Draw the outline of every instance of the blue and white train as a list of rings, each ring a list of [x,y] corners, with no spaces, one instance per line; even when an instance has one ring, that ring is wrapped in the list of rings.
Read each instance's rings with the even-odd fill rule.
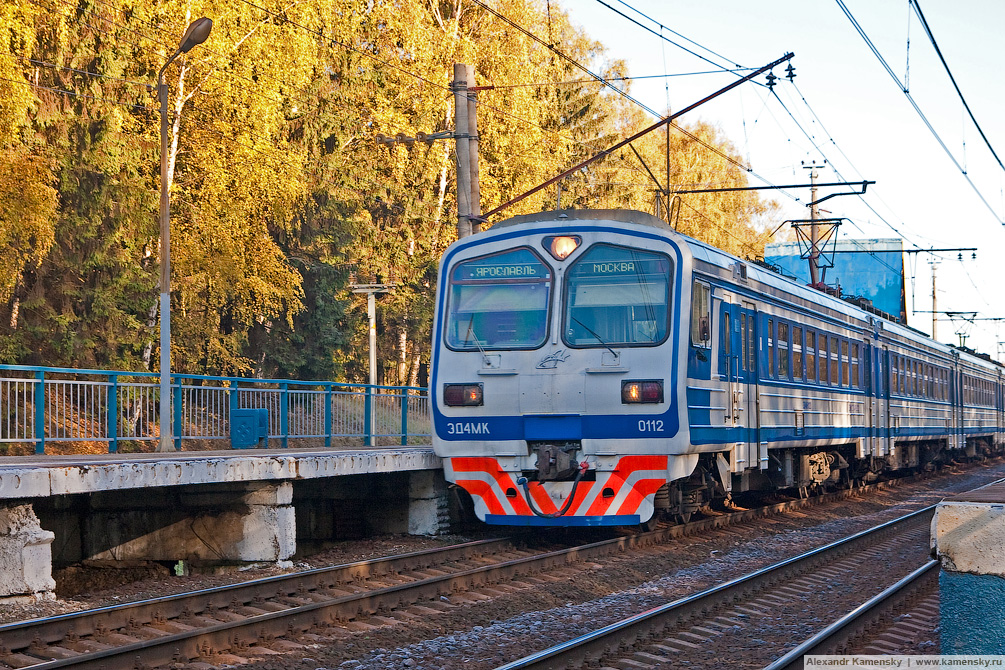
[[[783,488],[808,489],[872,480],[887,471],[929,467],[958,455],[976,456],[1001,450],[1004,439],[1002,365],[937,342],[910,328],[677,233],[652,215],[627,210],[570,210],[518,216],[453,244],[442,257],[432,346],[433,446],[444,462],[446,477],[470,493],[477,516],[488,523],[514,525],[630,525],[669,515],[685,518],[711,501],[737,492]]]

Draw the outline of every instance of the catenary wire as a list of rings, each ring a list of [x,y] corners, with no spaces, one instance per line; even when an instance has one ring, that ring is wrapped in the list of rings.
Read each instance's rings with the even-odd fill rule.
[[[695,41],[688,38],[682,34],[666,26],[623,0],[618,0],[619,4],[623,5],[643,17],[660,27],[661,29],[677,36],[691,44],[727,62],[732,63],[738,67],[740,66],[734,60],[730,59]]]
[[[600,4],[626,19],[637,26],[693,56],[703,61],[720,68],[724,71],[730,71],[730,70],[715,62],[670,39],[617,9],[603,0],[595,0]],[[662,29],[673,32],[658,22],[648,19],[655,23]],[[626,3],[621,2],[634,11],[638,11]],[[740,66],[734,62],[734,65]],[[730,60],[723,58],[723,60]],[[679,35],[679,33],[673,33]]]
[[[909,0],[909,5],[914,8],[923,28],[931,43],[967,113],[993,156],[1001,168],[1005,171],[1005,166],[995,151],[980,125],[977,121],[946,61],[940,49],[917,0]]]
[[[836,0],[836,2],[877,59],[902,92],[905,95],[919,117],[940,146],[956,167],[981,201],[1000,224],[1005,225],[1002,219],[989,203],[942,139],[909,91],[894,72],[842,0]]]

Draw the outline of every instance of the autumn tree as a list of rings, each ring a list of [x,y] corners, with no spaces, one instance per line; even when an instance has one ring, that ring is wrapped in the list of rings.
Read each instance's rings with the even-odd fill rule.
[[[570,61],[595,64],[602,77],[626,75],[625,63],[610,59],[601,44],[572,26],[566,14],[538,0],[495,0],[494,13],[463,0],[319,0],[315,3],[202,0],[9,0],[0,9],[0,302],[8,308],[0,324],[0,354],[4,361],[154,370],[157,360],[159,270],[159,116],[152,84],[190,21],[199,15],[214,18],[209,41],[177,59],[164,74],[170,88],[168,161],[172,206],[172,368],[178,372],[362,380],[366,378],[365,301],[351,293],[351,279],[394,283],[378,308],[382,382],[415,384],[428,353],[437,264],[455,235],[456,216],[452,141],[376,144],[375,135],[431,133],[453,129],[452,63],[474,64],[478,94],[482,211],[487,211],[653,122],[613,88],[600,86]],[[698,183],[746,184],[729,142],[712,126],[696,124],[671,131],[668,161],[665,136],[657,132],[569,177],[562,185],[562,207],[616,207],[656,211],[654,179],[676,191]],[[751,193],[681,195],[677,229],[742,255],[757,252],[772,208]],[[557,190],[549,189],[517,203],[506,215],[553,208]],[[514,24],[556,46],[566,59],[515,28]]]

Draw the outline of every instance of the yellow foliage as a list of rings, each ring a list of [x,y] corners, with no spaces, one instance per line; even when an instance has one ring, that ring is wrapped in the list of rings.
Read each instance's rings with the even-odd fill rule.
[[[41,160],[12,150],[1,150],[0,155],[0,300],[5,301],[9,298],[23,270],[30,265],[36,265],[41,262],[54,242],[54,217],[56,209],[56,192],[51,185],[52,178],[48,168]]]

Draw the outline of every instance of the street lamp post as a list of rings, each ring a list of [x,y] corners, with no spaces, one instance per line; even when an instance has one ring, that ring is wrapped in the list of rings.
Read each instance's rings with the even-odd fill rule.
[[[350,287],[354,293],[367,295],[368,334],[369,354],[369,386],[367,393],[369,409],[366,415],[366,423],[368,428],[366,431],[365,446],[373,446],[375,442],[373,435],[376,431],[375,426],[375,405],[373,396],[377,382],[376,347],[375,298],[376,294],[386,293],[395,287],[393,283],[381,283],[359,284],[351,278]],[[404,397],[402,403],[408,402]]]
[[[160,104],[161,138],[161,183],[159,220],[161,241],[160,296],[160,437],[158,452],[173,451],[172,438],[172,420],[170,398],[170,208],[168,176],[168,154],[169,150],[167,102],[168,98],[168,87],[163,78],[164,72],[177,56],[190,50],[207,39],[214,24],[210,18],[202,17],[191,23],[180,41],[179,47],[169,58],[158,73],[158,96]]]

